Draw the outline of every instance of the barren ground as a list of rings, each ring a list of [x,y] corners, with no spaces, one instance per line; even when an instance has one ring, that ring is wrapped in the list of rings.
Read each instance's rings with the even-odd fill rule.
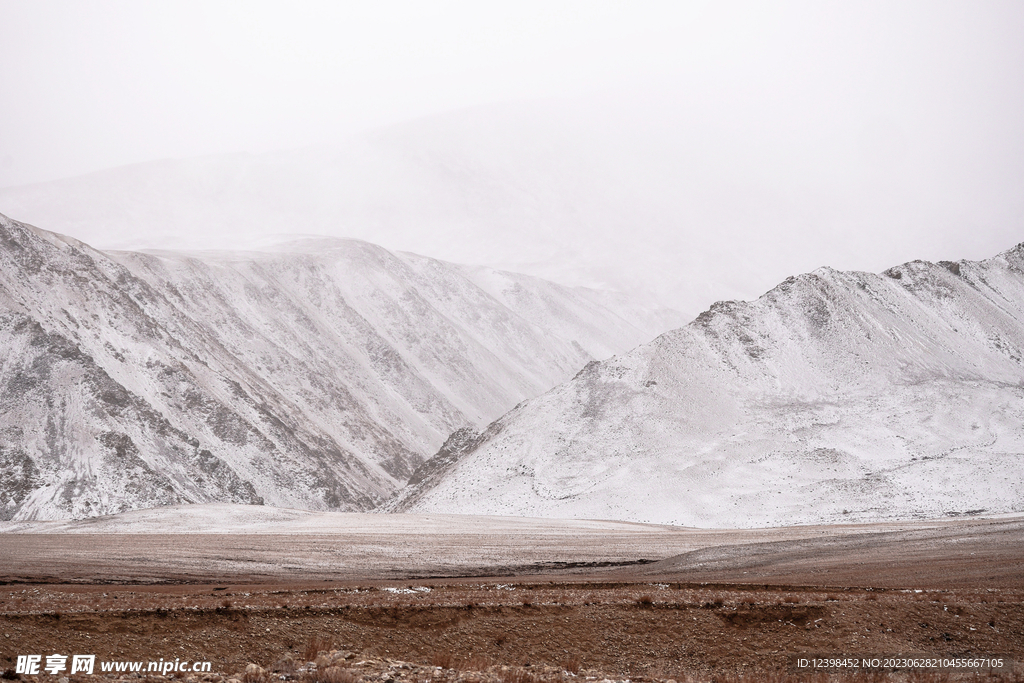
[[[310,534],[273,535],[1,534],[0,575],[7,584],[0,589],[0,668],[10,668],[17,654],[92,653],[100,660],[178,658],[211,661],[217,673],[240,671],[248,661],[287,672],[320,649],[340,648],[359,655],[341,662],[354,672],[338,682],[465,680],[529,683],[529,678],[569,680],[578,667],[580,676],[677,679],[736,673],[757,681],[788,672],[794,653],[845,654],[1003,655],[1024,662],[1024,521],[1004,519],[833,529],[807,527],[765,531],[707,532],[656,527],[597,531],[488,533],[380,535]],[[451,666],[455,669],[402,668],[390,660]]]

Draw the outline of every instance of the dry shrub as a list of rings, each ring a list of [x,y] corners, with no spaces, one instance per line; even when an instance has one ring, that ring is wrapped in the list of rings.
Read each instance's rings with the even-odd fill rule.
[[[358,679],[358,675],[350,669],[337,666],[329,666],[329,667],[309,672],[305,677],[306,683],[355,683]]]
[[[531,673],[521,668],[515,667],[509,667],[502,670],[499,674],[500,683],[537,683],[536,677]]]
[[[303,652],[303,660],[307,662],[314,661],[320,652],[328,652],[333,649],[334,643],[333,636],[324,634],[317,634],[312,636],[308,639]]]
[[[637,605],[642,608],[649,608],[653,606],[653,596],[645,594],[639,597],[637,601]]]
[[[295,673],[297,666],[293,659],[289,656],[285,656],[274,663],[271,669],[274,672],[290,675]]]
[[[267,683],[269,677],[268,676],[266,671],[259,666],[249,665],[241,677],[241,681],[244,683]],[[154,681],[159,679],[153,679]]]
[[[465,671],[476,671],[480,672],[485,671],[495,663],[486,656],[479,654],[474,654],[468,659],[460,663],[459,668]]]
[[[431,666],[440,667],[445,669],[449,669],[453,668],[454,660],[453,655],[448,651],[437,651],[432,654],[430,660]]]
[[[562,662],[562,667],[565,671],[574,675],[578,673],[582,665],[581,657],[577,654],[573,654],[568,656],[566,660]]]

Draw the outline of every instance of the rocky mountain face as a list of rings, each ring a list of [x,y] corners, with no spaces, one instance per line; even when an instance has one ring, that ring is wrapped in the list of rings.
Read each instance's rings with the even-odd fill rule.
[[[103,253],[79,241],[0,217],[0,519],[76,518],[165,504],[199,502],[261,503],[311,509],[369,510],[393,494],[454,430],[482,427],[518,403],[564,381],[586,363],[631,348],[673,325],[673,311],[646,309],[612,293],[558,286],[538,279],[396,253],[360,241],[310,240],[259,253]]]
[[[411,485],[389,504],[392,510],[615,519],[714,527],[856,521],[1024,511],[1024,244],[988,260],[933,263],[914,261],[877,274],[820,269],[785,281],[753,302],[718,302],[691,322],[619,357],[590,363],[571,380],[519,406],[478,434],[462,433],[414,474]]]

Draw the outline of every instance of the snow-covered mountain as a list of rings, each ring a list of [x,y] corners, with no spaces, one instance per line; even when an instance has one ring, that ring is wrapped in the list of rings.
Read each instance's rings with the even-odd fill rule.
[[[100,252],[81,242],[0,216],[0,519],[75,518],[164,504],[213,501],[270,504],[312,509],[368,510],[394,493],[453,430],[482,427],[518,403],[565,380],[591,360],[626,350],[677,324],[673,311],[641,306],[626,297],[478,267],[459,266],[351,240],[308,240],[253,253],[158,253]]]
[[[753,302],[719,302],[687,325],[612,360],[590,363],[570,381],[515,408],[481,433],[459,432],[413,476],[412,484],[389,507],[394,510],[611,519],[717,527],[873,520],[1024,511],[1024,248],[1024,244],[988,260],[933,263],[914,261],[877,274],[820,269],[785,281]]]

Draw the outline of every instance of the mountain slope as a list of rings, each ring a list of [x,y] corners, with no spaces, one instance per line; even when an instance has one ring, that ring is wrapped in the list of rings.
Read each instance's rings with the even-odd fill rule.
[[[570,381],[512,410],[478,436],[463,434],[414,475],[412,484],[389,508],[404,511],[603,518],[703,526],[744,526],[884,519],[1024,510],[1024,244],[983,262],[906,263],[879,275],[823,269],[787,280],[754,302],[719,302],[691,323],[617,358],[589,364]]]
[[[515,404],[565,379],[589,360],[631,347],[656,333],[663,310],[648,315],[615,298],[514,275],[448,264],[352,241],[333,240],[298,243],[273,252],[244,254],[102,253],[80,242],[0,217],[0,404],[0,517],[9,519],[81,517],[161,504],[216,501],[271,504],[313,509],[367,510],[393,494],[453,430],[484,425]]]

